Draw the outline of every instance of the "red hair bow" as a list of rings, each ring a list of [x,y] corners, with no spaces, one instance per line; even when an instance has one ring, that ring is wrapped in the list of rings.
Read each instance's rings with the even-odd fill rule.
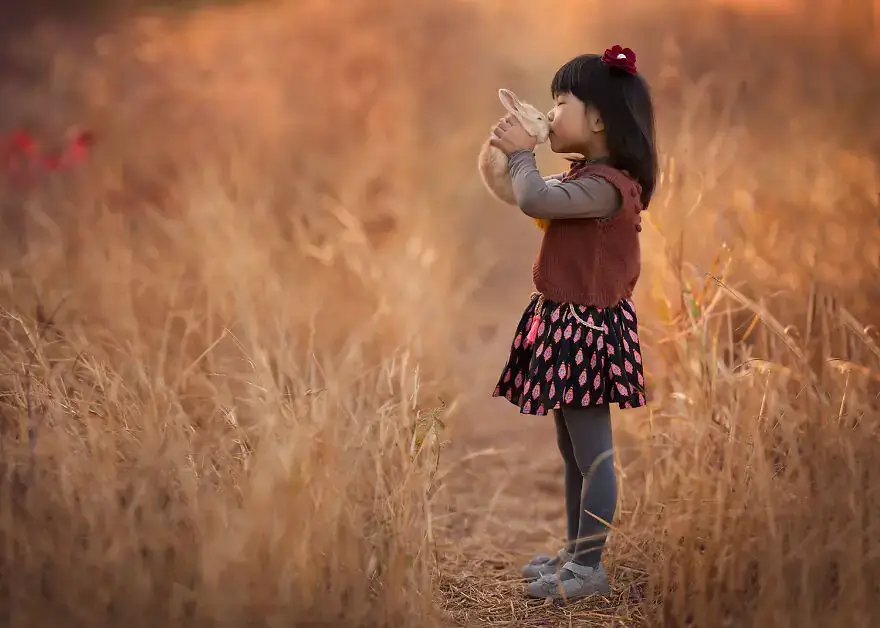
[[[629,48],[624,48],[619,45],[615,45],[605,51],[602,57],[602,61],[606,66],[619,69],[631,75],[635,75],[637,72],[635,52]]]

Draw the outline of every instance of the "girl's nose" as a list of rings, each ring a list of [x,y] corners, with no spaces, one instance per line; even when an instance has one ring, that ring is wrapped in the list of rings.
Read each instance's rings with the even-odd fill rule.
[[[548,112],[547,117],[550,122],[553,122],[554,118],[554,110],[550,110],[552,111]]]

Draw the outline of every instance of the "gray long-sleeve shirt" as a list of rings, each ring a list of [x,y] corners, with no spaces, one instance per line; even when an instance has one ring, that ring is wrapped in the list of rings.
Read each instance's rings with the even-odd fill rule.
[[[539,171],[532,151],[522,150],[510,154],[508,165],[512,181],[514,194],[521,211],[532,218],[549,219],[606,218],[614,214],[619,208],[622,201],[619,191],[605,179],[597,176],[588,175],[569,182],[561,182],[562,174],[544,178]]]

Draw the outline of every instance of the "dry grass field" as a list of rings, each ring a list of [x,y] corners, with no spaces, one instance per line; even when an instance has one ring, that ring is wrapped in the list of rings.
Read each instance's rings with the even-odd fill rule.
[[[24,126],[50,149],[81,128],[96,134],[91,159],[66,173],[41,173],[23,186],[20,172],[4,174],[0,196],[0,607],[3,626],[374,626],[868,626],[880,610],[880,87],[873,5],[829,0],[795,3],[640,1],[624,9],[587,1],[566,5],[466,0],[290,0],[181,11],[124,12],[99,20],[38,20],[2,36],[0,136]],[[635,48],[656,95],[663,179],[643,232],[644,273],[637,294],[651,395],[649,409],[616,415],[621,505],[607,554],[614,596],[559,608],[523,599],[517,569],[530,554],[555,549],[563,532],[561,472],[549,423],[488,398],[530,287],[530,265],[540,237],[530,220],[490,199],[475,171],[476,150],[501,112],[494,92],[503,85],[547,109],[552,72],[572,55],[622,42]],[[538,160],[550,173],[564,162],[543,150]]]

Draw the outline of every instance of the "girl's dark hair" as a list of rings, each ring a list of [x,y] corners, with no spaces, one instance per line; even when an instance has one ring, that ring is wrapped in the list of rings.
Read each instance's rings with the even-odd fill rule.
[[[655,138],[654,112],[649,86],[641,75],[628,73],[621,69],[606,66],[599,55],[585,54],[574,58],[561,67],[554,76],[551,86],[552,98],[569,92],[586,104],[594,106],[603,118],[610,156],[609,165],[620,170],[625,170],[638,181],[642,189],[641,199],[644,209],[648,206],[656,186],[658,166]]]

